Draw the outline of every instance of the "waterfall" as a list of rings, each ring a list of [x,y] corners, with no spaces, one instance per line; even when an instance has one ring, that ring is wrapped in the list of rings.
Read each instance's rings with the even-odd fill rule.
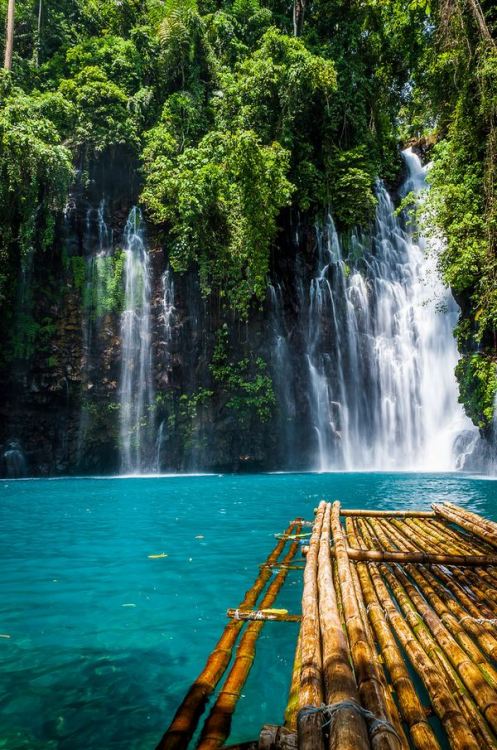
[[[358,230],[340,237],[330,214],[322,227],[316,227],[316,266],[310,282],[301,284],[299,327],[302,338],[302,352],[294,351],[293,366],[307,372],[306,402],[308,439],[313,446],[314,467],[320,470],[345,469],[383,469],[450,470],[456,466],[453,445],[458,433],[472,426],[458,403],[458,390],[454,370],[458,357],[453,331],[458,315],[457,305],[438,275],[436,244],[425,248],[424,242],[405,229],[384,186],[379,182],[376,192],[378,202],[374,227],[369,235]],[[412,151],[408,149],[404,154],[408,175],[401,193],[418,192],[425,188],[426,170]],[[280,402],[285,400],[278,388]]]
[[[173,361],[171,349],[174,333],[174,327],[177,322],[177,312],[175,304],[175,288],[173,272],[168,264],[161,277],[162,293],[162,310],[160,318],[163,328],[162,340],[160,349],[161,353],[161,364],[159,381],[162,388],[167,388],[171,385],[172,375],[172,365]],[[163,448],[169,436],[167,418],[160,420],[155,443],[155,470],[160,473],[163,463]]]
[[[151,468],[155,464],[154,435],[154,398],[152,378],[150,302],[151,292],[149,258],[144,239],[142,214],[135,206],[130,212],[124,231],[124,244],[125,264],[124,269],[125,287],[124,310],[121,316],[121,340],[120,425],[121,470],[125,473],[137,473]]]
[[[274,381],[279,398],[280,406],[278,414],[278,430],[283,446],[283,463],[286,468],[295,466],[296,457],[294,448],[295,440],[295,429],[296,407],[292,384],[287,374],[291,371],[290,349],[288,342],[288,332],[285,325],[284,304],[284,294],[281,284],[269,285],[269,307],[271,312],[270,323],[270,330],[273,344],[272,349],[272,369],[274,373]]]
[[[88,436],[91,426],[87,396],[93,391],[100,368],[98,344],[107,291],[107,283],[113,248],[113,232],[107,220],[107,206],[105,198],[101,198],[97,208],[90,206],[87,210],[85,220],[85,228],[83,240],[84,256],[84,281],[82,297],[82,375],[84,394],[80,416],[77,449],[77,465],[82,468],[86,467],[87,459],[86,452]],[[70,207],[68,207],[65,216],[69,221]]]

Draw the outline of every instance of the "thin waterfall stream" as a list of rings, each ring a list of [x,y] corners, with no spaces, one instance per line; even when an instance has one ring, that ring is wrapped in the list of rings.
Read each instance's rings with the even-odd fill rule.
[[[125,287],[124,310],[121,316],[121,337],[122,345],[120,395],[120,425],[121,469],[123,473],[138,473],[151,470],[154,466],[154,401],[151,348],[151,289],[149,257],[144,238],[143,221],[141,212],[137,207],[133,207],[129,215],[124,231],[124,251],[125,255],[124,278]]]

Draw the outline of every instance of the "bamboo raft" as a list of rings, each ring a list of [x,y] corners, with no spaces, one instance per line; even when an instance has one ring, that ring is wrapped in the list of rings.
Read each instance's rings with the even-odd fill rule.
[[[254,661],[257,639],[266,622],[300,622],[284,724],[264,725],[258,739],[237,746],[237,750],[367,750],[424,750],[444,748],[467,750],[497,747],[497,524],[450,503],[435,504],[432,511],[366,511],[341,509],[339,502],[322,502],[315,512],[315,521],[294,520],[279,538],[238,608],[228,610],[229,621],[205,666],[180,705],[156,750],[186,750],[195,734],[198,750],[215,750],[227,744],[235,707]],[[303,569],[302,612],[293,614],[272,607],[289,573]],[[200,730],[197,725],[212,695],[216,695]],[[305,566],[297,558],[299,550],[305,558]]]

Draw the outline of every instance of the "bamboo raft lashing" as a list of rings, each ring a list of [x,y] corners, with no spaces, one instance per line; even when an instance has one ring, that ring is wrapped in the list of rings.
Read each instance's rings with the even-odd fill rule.
[[[283,726],[278,724],[262,726],[259,738],[246,737],[240,748],[264,750],[425,750],[447,748],[470,750],[497,749],[497,524],[450,503],[435,504],[432,510],[373,511],[342,509],[339,503],[322,502],[315,511],[315,521],[294,520],[282,535],[240,605],[227,611],[230,620],[199,678],[195,681],[159,744],[157,750],[182,750],[188,748],[210,695],[214,694],[214,702],[199,734],[198,749],[215,750],[229,743],[231,718],[255,658],[257,639],[264,627],[290,627],[284,622],[301,622],[289,681],[290,688]],[[297,576],[303,566],[294,562],[299,548],[305,555],[302,613],[278,609],[277,597],[288,576]],[[225,683],[215,692],[226,672]]]

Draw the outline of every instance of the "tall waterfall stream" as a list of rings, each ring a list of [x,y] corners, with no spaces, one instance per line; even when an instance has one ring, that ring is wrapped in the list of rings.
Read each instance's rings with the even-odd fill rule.
[[[148,252],[144,242],[142,214],[135,206],[130,212],[124,232],[125,265],[124,269],[125,289],[124,310],[121,316],[121,343],[122,349],[120,395],[121,470],[125,473],[137,473],[152,466],[154,438],[154,409],[151,346],[151,327],[150,312],[151,284]]]
[[[453,330],[458,317],[458,308],[449,290],[443,286],[436,269],[436,248],[426,253],[423,240],[405,230],[382,183],[377,186],[377,205],[375,225],[371,235],[363,235],[356,231],[345,239],[338,235],[331,214],[317,231],[315,272],[307,288],[303,280],[296,279],[300,298],[298,327],[302,334],[299,353],[293,352],[284,318],[281,288],[272,287],[270,298],[274,332],[273,365],[283,425],[287,425],[285,439],[291,465],[292,459],[292,425],[295,421],[295,402],[291,393],[292,368],[298,367],[306,383],[309,418],[309,439],[314,441],[314,468],[318,470],[356,469],[451,470],[457,466],[452,444],[461,431],[472,427],[458,402],[458,391],[454,371],[458,356]],[[404,153],[408,176],[401,191],[403,195],[426,188],[426,170],[411,150]],[[297,416],[299,430],[293,429],[293,442],[304,427]]]

